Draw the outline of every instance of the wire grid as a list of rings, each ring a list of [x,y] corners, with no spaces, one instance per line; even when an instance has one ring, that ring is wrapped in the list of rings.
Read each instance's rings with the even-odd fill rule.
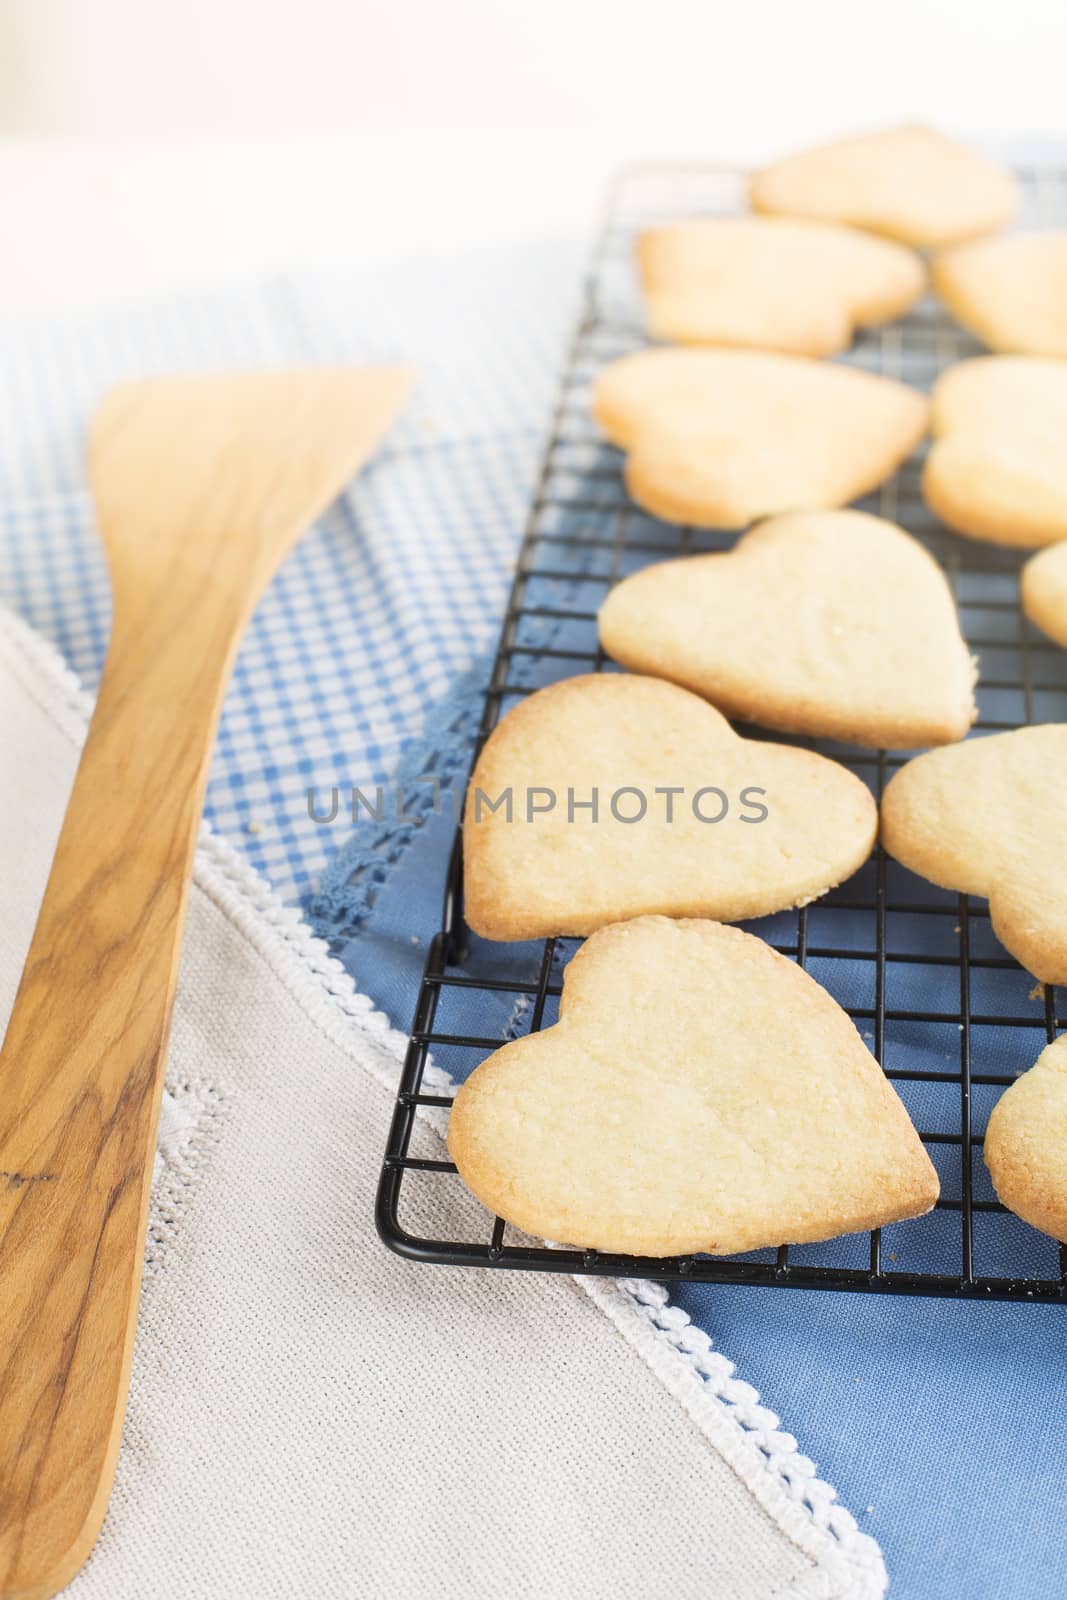
[[[437,1239],[414,1232],[404,1221],[404,1187],[417,1171],[425,1182],[459,1184],[454,1164],[412,1153],[417,1107],[448,1108],[449,1095],[424,1092],[423,1077],[429,1054],[456,1079],[507,1039],[554,1021],[565,963],[581,941],[560,938],[533,945],[489,945],[473,937],[462,919],[462,832],[458,832],[448,872],[442,927],[430,946],[383,1167],[377,1210],[378,1230],[390,1248],[421,1261],[639,1277],[1055,1302],[1067,1300],[1067,1254],[999,1206],[980,1155],[985,1120],[997,1097],[1065,1025],[1052,987],[1041,992],[992,936],[986,902],[942,892],[907,873],[879,850],[857,875],[814,905],[748,925],[814,975],[849,1012],[907,1105],[942,1179],[942,1196],[932,1217],[818,1246],[787,1247],[736,1257],[645,1258],[537,1243],[487,1213],[477,1238]],[[510,706],[537,688],[579,672],[614,670],[597,645],[596,612],[612,584],[655,559],[729,548],[737,537],[666,525],[643,514],[624,496],[620,454],[603,442],[589,416],[589,383],[605,363],[645,343],[632,264],[635,231],[658,220],[744,210],[745,174],[715,166],[628,169],[611,195],[521,552],[486,701],[479,745]],[[981,663],[978,734],[1067,718],[1067,655],[1030,628],[1018,604],[1019,553],[960,539],[931,519],[918,492],[921,459],[914,459],[862,505],[905,526],[929,547],[950,577],[965,635]],[[928,389],[944,367],[981,349],[930,300],[902,321],[861,337],[842,360]],[[1067,223],[1067,171],[1033,168],[1019,171],[1025,198],[1024,226]],[[800,739],[859,772],[879,798],[889,776],[909,755]],[[504,1027],[499,1002],[512,1002]],[[784,737],[744,728],[749,737]]]

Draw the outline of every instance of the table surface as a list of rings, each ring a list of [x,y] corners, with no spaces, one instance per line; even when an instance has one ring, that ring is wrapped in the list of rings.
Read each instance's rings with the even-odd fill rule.
[[[0,139],[0,192],[8,215],[22,218],[23,225],[8,232],[0,259],[0,305],[7,314],[96,308],[210,279],[312,263],[368,260],[429,249],[446,254],[471,247],[550,235],[588,236],[600,211],[605,182],[626,160],[702,154],[674,143],[608,134],[458,131],[438,133],[373,133],[241,143],[149,143]]]
[[[791,142],[769,121],[764,131],[715,127],[702,136],[560,129],[456,129],[372,132],[250,141],[0,139],[0,195],[7,215],[21,222],[7,231],[0,259],[0,314],[17,315],[72,309],[95,309],[199,282],[314,263],[367,261],[416,252],[455,253],[471,247],[564,236],[580,241],[589,237],[603,207],[604,187],[613,173],[632,160],[710,159],[743,165],[764,160]]]

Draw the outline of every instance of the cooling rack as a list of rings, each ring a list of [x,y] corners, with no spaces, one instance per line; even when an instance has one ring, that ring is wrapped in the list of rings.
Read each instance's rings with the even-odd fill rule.
[[[1067,1301],[1067,1252],[1005,1211],[996,1201],[981,1154],[984,1125],[997,1098],[1065,1024],[1053,988],[1039,989],[993,938],[986,902],[941,891],[904,871],[879,850],[857,875],[814,905],[746,925],[810,971],[848,1011],[902,1097],[940,1174],[943,1195],[929,1217],[824,1244],[721,1257],[646,1258],[554,1246],[529,1240],[486,1212],[469,1238],[428,1238],[405,1213],[406,1190],[416,1172],[422,1183],[460,1184],[452,1163],[419,1155],[412,1142],[420,1106],[445,1116],[451,1098],[424,1079],[430,1055],[456,1081],[505,1040],[555,1021],[563,969],[580,941],[561,939],[521,945],[488,944],[473,937],[462,917],[462,834],[458,831],[447,874],[442,925],[430,944],[383,1165],[377,1204],[378,1232],[392,1250],[424,1262],[635,1277],[1043,1302]],[[612,670],[597,644],[596,612],[612,584],[655,559],[729,548],[736,537],[662,524],[628,503],[621,481],[621,455],[603,442],[589,416],[589,384],[603,364],[645,343],[632,261],[635,232],[656,221],[744,209],[745,174],[717,166],[654,166],[627,169],[611,193],[521,550],[482,717],[479,743],[518,699],[551,682],[583,672]],[[1028,624],[1019,606],[1020,554],[960,539],[934,521],[920,500],[918,456],[861,506],[903,524],[931,550],[950,578],[966,638],[980,661],[978,734],[1067,718],[1067,656]],[[904,320],[861,337],[843,361],[929,389],[941,369],[981,349],[929,299]],[[1067,170],[1021,169],[1025,225],[1067,225]],[[877,797],[907,753],[870,751],[825,741],[795,740],[843,762],[866,780]]]

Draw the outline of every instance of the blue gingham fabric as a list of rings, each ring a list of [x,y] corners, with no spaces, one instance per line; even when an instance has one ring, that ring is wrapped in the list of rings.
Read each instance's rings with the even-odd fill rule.
[[[387,779],[431,706],[495,636],[553,392],[562,346],[575,311],[579,250],[552,246],[426,266],[405,260],[376,272],[321,271],[238,291],[224,288],[93,320],[0,330],[0,597],[55,643],[88,687],[96,686],[110,623],[109,582],[85,481],[84,430],[95,400],[109,384],[134,375],[195,369],[402,359],[418,368],[417,395],[374,462],[298,546],[260,602],[238,657],[210,773],[205,814],[288,899],[306,895],[339,839],[309,815],[308,791],[371,792]]]

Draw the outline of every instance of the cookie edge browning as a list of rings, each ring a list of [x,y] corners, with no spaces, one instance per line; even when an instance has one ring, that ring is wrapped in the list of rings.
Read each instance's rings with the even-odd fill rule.
[[[930,402],[926,395],[902,381],[848,367],[840,367],[792,353],[718,345],[651,346],[615,359],[600,371],[592,387],[591,415],[610,443],[626,453],[622,476],[629,496],[642,510],[665,522],[713,530],[738,530],[775,515],[792,512],[838,509],[871,492],[895,473],[925,437],[930,424]],[[801,364],[826,374],[837,373],[844,384],[875,386],[883,395],[891,393],[898,404],[894,449],[875,466],[855,470],[835,495],[789,501],[771,496],[765,501],[757,493],[709,495],[699,499],[676,490],[656,460],[657,452],[671,450],[684,429],[660,428],[634,418],[632,404],[611,404],[610,375],[624,364],[636,365],[662,354],[689,355],[718,354],[736,359]],[[699,430],[689,436],[699,447]]]
[[[494,793],[498,786],[492,763],[499,757],[501,729],[513,735],[517,726],[508,722],[520,712],[520,722],[555,701],[585,692],[576,686],[604,681],[607,675],[592,673],[564,679],[532,693],[505,715],[491,732],[478,757],[469,782],[464,805],[464,919],[476,936],[497,942],[516,942],[549,937],[588,937],[607,926],[648,916],[660,916],[673,920],[713,920],[724,923],[764,915],[814,902],[856,872],[869,858],[878,836],[878,806],[866,784],[845,766],[815,752],[796,750],[797,758],[831,766],[854,783],[858,800],[869,807],[870,826],[843,869],[819,890],[791,902],[768,894],[767,899],[740,906],[728,916],[720,912],[714,918],[703,903],[692,902],[639,909],[622,905],[588,918],[577,913],[562,925],[510,902],[500,907],[506,891],[492,875],[481,871],[480,851],[470,849],[479,824],[473,822],[474,795],[478,787]],[[687,696],[718,720],[734,740],[750,744],[733,730],[719,709],[686,688],[650,674],[624,674],[618,676]]]
[[[998,1198],[1010,1211],[1038,1230],[1061,1242],[1067,1242],[1067,1192],[1057,1196],[1026,1161],[1020,1160],[1020,1130],[1025,1130],[1031,1111],[1029,1099],[1034,1087],[1032,1074],[1048,1070],[1051,1064],[1046,1059],[1053,1053],[1058,1057],[1067,1055],[1067,1035],[1061,1035],[1045,1047],[1033,1065],[1006,1089],[991,1112],[983,1145],[984,1157]]]
[[[871,130],[820,143],[777,159],[752,173],[749,182],[749,201],[754,213],[814,220],[835,221],[915,249],[941,250],[972,243],[999,234],[1017,217],[1021,203],[1019,185],[1014,173],[964,144],[948,138],[937,129],[923,124],[905,124],[898,127]],[[953,147],[981,166],[1000,188],[999,204],[991,201],[982,222],[973,222],[948,231],[919,230],[890,223],[872,221],[869,216],[844,216],[839,211],[797,210],[768,198],[763,191],[780,177],[782,167],[799,159],[820,155],[844,145],[915,134],[930,136],[940,144]]]
[[[968,748],[964,743],[929,750],[907,762],[887,783],[880,804],[879,837],[884,850],[898,863],[934,885],[952,892],[988,898],[992,931],[1011,956],[1042,984],[1067,985],[1067,923],[1061,931],[1058,943],[1050,950],[1046,929],[1034,926],[1035,910],[1032,902],[1013,883],[1011,875],[997,875],[996,862],[989,874],[970,874],[961,863],[959,870],[943,863],[946,855],[942,833],[914,825],[914,818],[929,808],[911,792],[918,781],[915,775],[951,758],[953,751]],[[1067,724],[1036,724],[992,735],[982,745],[1052,728],[1065,728]]]
[[[1058,940],[1052,945],[1045,927],[1034,925],[1035,911],[1033,904],[1012,891],[1011,884],[999,879],[993,884],[989,897],[991,924],[994,934],[1023,968],[1043,984],[1061,986],[1067,984],[1067,928],[1058,929]]]
[[[929,262],[929,287],[951,318],[981,341],[991,353],[1042,354],[1047,352],[1020,350],[1010,343],[1005,345],[991,336],[990,327],[982,309],[976,303],[966,281],[967,255],[972,249],[985,243],[986,237],[964,241],[938,250]],[[962,279],[960,275],[961,262],[964,270]]]
[[[933,444],[924,464],[921,477],[921,495],[928,509],[944,524],[958,534],[975,541],[1011,549],[1042,549],[1067,539],[1067,520],[1062,531],[1051,531],[1046,519],[1029,517],[1025,511],[1014,512],[1009,516],[1002,515],[969,493],[970,476],[965,472],[954,475],[956,430],[949,430]]]
[[[879,809],[879,835],[882,846],[894,860],[935,886],[954,892],[987,897],[991,885],[987,878],[967,877],[962,872],[940,866],[944,851],[941,834],[913,826],[916,810],[921,815],[926,808],[915,800],[915,787],[924,781],[924,775],[952,751],[966,747],[959,743],[924,752],[910,759],[890,778],[883,791]]]
[[[1039,238],[1045,233],[1056,233],[1067,239],[1067,229],[1060,228],[1031,234],[994,235],[966,241],[939,251],[931,260],[929,270],[929,287],[953,318],[965,329],[973,334],[994,354],[1023,356],[1050,361],[1067,361],[1067,344],[1053,348],[1042,342],[1035,343],[1001,335],[996,329],[996,313],[977,297],[967,275],[968,259],[973,262],[973,253],[993,244],[1010,246],[1013,242]]]
[[[694,1233],[634,1234],[597,1227],[585,1237],[557,1241],[574,1247],[661,1257],[704,1251],[717,1257],[783,1244],[817,1243],[923,1216],[933,1208],[941,1191],[936,1170],[898,1094],[864,1044],[851,1018],[815,979],[754,935],[709,918],[673,918],[653,915],[605,925],[587,940],[564,971],[558,1028],[583,996],[582,986],[603,962],[611,963],[613,946],[632,930],[655,924],[705,930],[710,947],[722,937],[746,944],[770,968],[783,962],[793,981],[816,992],[821,1013],[841,1031],[847,1029],[857,1045],[856,1070],[869,1073],[887,1115],[898,1124],[902,1142],[912,1145],[906,1183],[898,1169],[899,1189],[894,1204],[848,1217],[841,1226],[800,1228],[790,1238],[767,1238],[757,1232],[716,1238],[712,1243]],[[476,1068],[456,1092],[448,1126],[447,1147],[462,1180],[482,1204],[520,1230],[538,1238],[550,1233],[535,1204],[514,1206],[515,1175],[487,1172],[490,1163],[480,1162],[467,1146],[465,1126],[466,1108],[478,1091],[478,1074],[493,1074],[506,1056],[512,1060],[535,1039],[554,1031],[547,1028],[542,1035],[527,1035],[501,1046]]]
[[[1065,544],[1064,554],[1067,558],[1067,542],[1057,541],[1046,546],[1028,560],[1023,567],[1020,581],[1023,612],[1030,621],[1061,647],[1067,648],[1067,564],[1065,564],[1063,584],[1065,593],[1065,604],[1058,606],[1050,600],[1044,590],[1043,565],[1047,564],[1046,559],[1061,544]]]
[[[774,702],[761,692],[745,693],[742,686],[692,674],[686,677],[662,664],[660,652],[616,634],[611,614],[619,596],[630,585],[639,586],[645,573],[662,566],[691,565],[731,556],[745,543],[743,538],[732,550],[677,558],[642,569],[621,581],[608,594],[598,614],[598,633],[602,647],[610,657],[633,672],[661,677],[706,699],[727,717],[785,733],[830,738],[868,748],[909,749],[958,743],[977,720],[978,711],[973,692],[978,679],[977,664],[960,635],[960,648],[969,665],[969,705],[955,717],[943,716],[909,721],[886,716],[871,718],[861,726],[852,718],[822,711],[798,695]],[[885,523],[910,541],[942,582],[959,631],[955,605],[941,568],[925,548],[894,524]],[[755,533],[778,519],[773,517],[754,525],[748,532]]]
[[[836,316],[826,316],[820,325],[827,337],[799,339],[795,336],[788,342],[725,337],[721,330],[713,339],[696,332],[664,311],[664,305],[671,295],[670,287],[656,280],[662,269],[657,257],[662,246],[663,236],[680,224],[670,224],[642,231],[637,240],[636,256],[643,303],[646,331],[651,339],[689,348],[727,348],[739,351],[756,351],[798,355],[819,359],[843,353],[852,344],[858,324],[847,307],[839,304]]]
[[[858,332],[883,325],[909,312],[926,291],[929,282],[926,264],[918,252],[902,243],[830,220],[771,216],[739,216],[682,219],[642,230],[637,239],[635,254],[645,311],[646,329],[653,339],[689,347],[715,347],[796,355],[819,359],[842,353],[851,346]],[[840,235],[865,238],[873,248],[886,252],[887,269],[892,255],[897,259],[901,283],[894,294],[885,289],[880,295],[871,295],[857,303],[839,294],[836,307],[827,302],[827,314],[821,321],[825,330],[836,324],[833,337],[794,339],[790,342],[705,336],[687,329],[656,310],[671,294],[669,270],[665,270],[661,259],[670,234],[710,221],[783,222]]]
[[[1067,369],[1067,362],[1053,357],[1019,352],[985,353],[953,363],[940,374],[930,395],[930,429],[934,441],[923,466],[920,489],[925,504],[945,525],[967,538],[1012,549],[1041,549],[1067,539],[1067,517],[1059,528],[1050,525],[1046,518],[1029,516],[1025,510],[1003,515],[969,493],[971,471],[966,456],[953,475],[956,448],[966,448],[967,436],[979,431],[952,420],[952,397],[956,390],[964,390],[978,373],[1004,371],[1006,364],[1031,370],[1038,368]]]

